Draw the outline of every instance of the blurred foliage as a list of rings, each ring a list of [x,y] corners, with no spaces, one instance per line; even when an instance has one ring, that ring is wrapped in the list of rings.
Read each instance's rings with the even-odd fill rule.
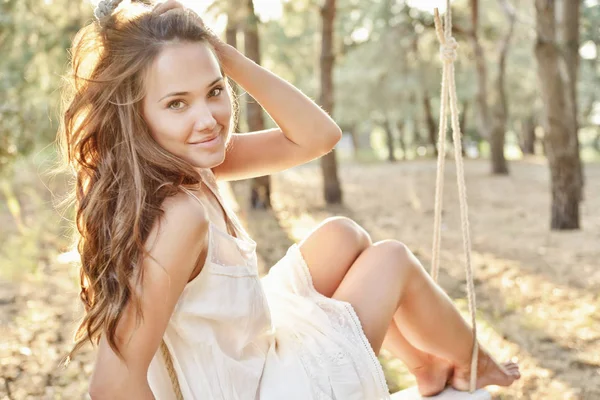
[[[84,23],[90,20],[92,9],[86,2],[62,0],[0,0],[0,107],[0,174],[9,175],[11,166],[17,156],[29,153],[35,148],[43,147],[52,141],[56,135],[61,77],[66,72],[67,50],[74,35]]]
[[[14,175],[12,182],[5,178],[0,180],[0,196],[6,201],[0,202],[0,274],[0,279],[13,279],[29,275],[38,276],[62,252],[67,251],[73,243],[73,208],[62,202],[66,192],[67,177],[63,175],[54,175],[48,172],[57,161],[56,153],[50,147],[26,157],[17,157],[12,167]]]
[[[345,130],[356,129],[362,135],[369,135],[390,121],[394,125],[401,121],[408,139],[415,145],[423,144],[426,136],[422,100],[424,95],[431,97],[434,117],[438,117],[441,68],[437,39],[435,35],[431,13],[411,6],[403,0],[338,0],[336,41],[337,45],[335,75],[335,119]],[[318,2],[309,0],[285,1],[282,19],[264,22],[261,32],[265,65],[301,88],[313,98],[318,97],[320,29]],[[511,1],[517,13],[517,21],[507,60],[506,85],[509,105],[508,144],[516,146],[524,119],[532,118],[538,122],[542,111],[533,49],[536,37],[533,2]],[[581,139],[584,148],[600,138],[599,115],[594,116],[594,105],[600,109],[597,97],[600,75],[600,5],[594,1],[586,1],[582,7],[581,24],[581,45],[593,50],[594,58],[581,60],[579,89]],[[454,34],[459,43],[459,50],[456,77],[459,100],[462,105],[467,105],[465,134],[474,141],[480,141],[476,128],[474,100],[476,89],[476,75],[471,44],[468,36],[471,26],[469,1],[457,0],[453,3]],[[488,72],[489,101],[493,104],[496,100],[492,84],[498,72],[500,41],[508,28],[506,18],[499,0],[482,0],[480,7],[480,40],[484,49]]]
[[[400,121],[409,145],[420,145],[426,142],[423,102],[423,95],[430,96],[435,119],[438,112],[441,68],[431,12],[409,6],[419,3],[402,0],[338,0],[336,24],[335,104],[334,117],[345,130],[354,129],[368,147],[370,134],[390,124],[397,132]],[[68,49],[75,32],[92,19],[92,4],[86,0],[0,0],[0,144],[0,175],[11,176],[15,158],[52,143],[58,126],[61,78],[67,70]],[[282,18],[263,21],[260,28],[264,65],[296,85],[314,99],[319,95],[320,2],[316,0],[283,1]],[[533,2],[510,1],[519,16],[508,57],[506,83],[509,102],[509,123],[507,128],[515,138],[524,119],[540,117],[541,107],[533,51],[535,32]],[[597,0],[584,0],[581,18],[581,45],[589,55],[581,60],[579,91],[582,144],[600,146],[599,114],[600,58],[600,5]],[[473,141],[478,141],[474,120],[475,73],[472,50],[468,35],[471,22],[468,0],[454,0],[453,4],[454,34],[460,45],[456,76],[459,101],[467,106],[465,132]],[[499,0],[480,0],[480,40],[485,51],[490,83],[497,73],[499,42],[508,26]],[[235,0],[215,0],[209,12],[225,15],[239,9]],[[489,102],[495,101],[492,89]]]

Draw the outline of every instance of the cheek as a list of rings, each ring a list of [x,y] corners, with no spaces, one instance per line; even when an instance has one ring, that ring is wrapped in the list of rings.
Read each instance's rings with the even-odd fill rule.
[[[180,142],[185,136],[185,130],[181,119],[169,118],[166,116],[161,116],[161,118],[151,118],[146,120],[151,135],[157,143],[168,150],[173,146],[173,142]]]
[[[228,94],[222,101],[218,103],[218,107],[215,111],[215,115],[219,123],[223,125],[229,125],[232,113],[232,104],[231,99]]]

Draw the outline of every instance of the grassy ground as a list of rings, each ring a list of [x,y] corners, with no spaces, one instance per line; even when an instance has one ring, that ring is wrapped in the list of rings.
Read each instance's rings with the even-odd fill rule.
[[[548,227],[549,194],[548,169],[539,159],[511,162],[511,176],[491,178],[487,161],[467,161],[466,166],[481,341],[499,359],[519,357],[524,378],[510,389],[492,390],[498,399],[600,399],[600,269],[598,263],[600,255],[600,164],[587,164],[586,200],[581,209],[583,230],[575,232],[549,232]],[[8,189],[3,185],[0,211],[0,399],[83,399],[92,367],[93,353],[89,347],[65,369],[57,366],[70,347],[71,334],[81,313],[76,285],[77,269],[58,255],[67,249],[69,227],[52,208],[56,200],[50,193],[60,194],[64,187],[64,179],[39,179],[46,160],[22,161]],[[264,272],[281,257],[292,242],[299,240],[324,218],[331,215],[347,215],[363,225],[375,240],[395,238],[405,242],[427,267],[431,250],[435,164],[431,159],[389,165],[378,163],[355,164],[344,162],[340,169],[346,205],[327,208],[322,201],[320,171],[314,164],[273,175],[273,211],[251,211],[247,209],[248,185],[244,183],[223,186],[258,245],[260,268]],[[462,310],[466,310],[462,248],[454,169],[447,165],[441,283]],[[412,384],[401,363],[384,352],[381,357],[392,390]]]

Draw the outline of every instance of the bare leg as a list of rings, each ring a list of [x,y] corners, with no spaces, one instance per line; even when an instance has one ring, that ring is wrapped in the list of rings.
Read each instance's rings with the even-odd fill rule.
[[[456,388],[462,390],[469,390],[470,364],[473,338],[471,329],[460,315],[446,293],[442,291],[426,272],[414,254],[407,249],[408,262],[417,267],[421,283],[413,288],[418,293],[412,295],[408,294],[394,315],[394,320],[399,327],[403,327],[402,332],[417,347],[451,361],[455,367],[451,383]],[[520,376],[517,365],[510,362],[501,366],[496,363],[484,349],[480,349],[479,358],[478,388],[491,384],[502,385],[509,385]],[[419,294],[430,301],[420,301]],[[440,336],[440,320],[444,327]],[[462,354],[466,354],[466,358],[460,358]],[[457,348],[456,343],[464,345]]]
[[[422,351],[416,348],[409,343],[399,330],[397,325],[394,321],[389,327],[383,342],[382,347],[390,351],[393,355],[402,360],[410,372],[415,376],[420,394],[424,396],[431,396],[440,393],[447,385],[453,373],[453,365],[448,361]]]
[[[413,254],[402,243],[395,241],[383,241],[375,244],[363,251],[349,270],[332,297],[352,303],[362,323],[366,335],[375,351],[379,351],[392,319],[408,343],[426,353],[435,355],[449,361],[458,373],[452,380],[453,386],[461,390],[465,390],[463,376],[468,371],[473,340],[471,329],[462,318],[446,294],[434,283]],[[520,376],[515,364],[508,364],[505,369],[499,366],[482,350],[480,356],[481,373],[478,380],[478,386],[491,384],[508,385]]]
[[[327,219],[310,233],[300,244],[300,249],[309,267],[315,289],[326,296],[331,297],[338,288],[351,266],[363,252],[373,244],[367,232],[352,220],[345,218],[336,217]],[[410,371],[415,375],[421,394],[428,395],[437,393],[444,388],[451,374],[451,365],[446,361],[417,349],[406,340],[393,319],[388,322],[388,328],[384,346],[405,363]]]

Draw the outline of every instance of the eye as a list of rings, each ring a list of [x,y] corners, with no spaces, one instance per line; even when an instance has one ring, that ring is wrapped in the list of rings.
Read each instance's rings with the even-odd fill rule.
[[[214,88],[209,92],[209,97],[215,97],[219,96],[222,92],[224,87],[218,86]]]
[[[184,103],[183,101],[179,100],[174,100],[167,105],[167,108],[174,110],[181,110],[185,104]]]

